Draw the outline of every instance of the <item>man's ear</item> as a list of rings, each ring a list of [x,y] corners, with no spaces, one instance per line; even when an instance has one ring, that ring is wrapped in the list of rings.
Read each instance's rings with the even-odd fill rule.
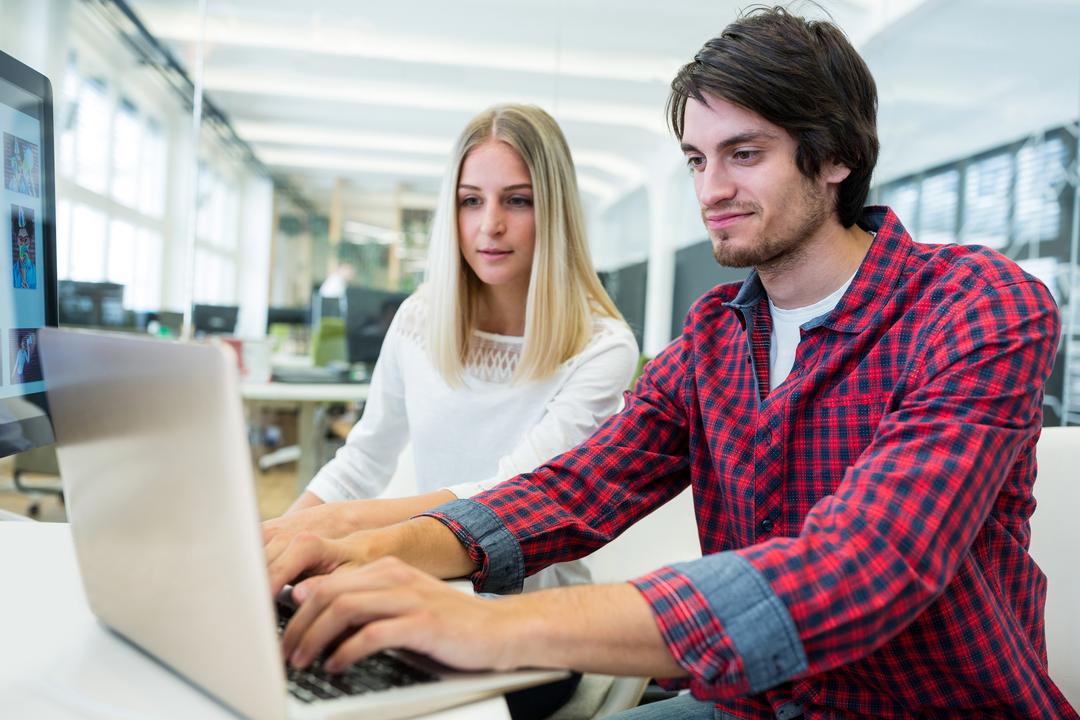
[[[822,166],[818,177],[827,184],[833,184],[838,185],[844,181],[851,173],[851,169],[845,165],[839,163],[834,160],[827,160]]]

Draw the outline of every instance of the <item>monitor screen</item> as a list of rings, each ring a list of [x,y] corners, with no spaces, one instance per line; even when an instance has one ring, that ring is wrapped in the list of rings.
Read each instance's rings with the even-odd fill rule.
[[[238,306],[229,306],[202,304],[194,304],[192,308],[192,324],[196,335],[219,334],[232,334],[235,330],[239,310]]]
[[[2,143],[3,183],[0,192],[0,219],[3,230],[2,256],[7,262],[0,291],[0,453],[6,455],[53,442],[45,396],[37,333],[42,326],[57,324],[55,254],[52,107],[50,82],[43,76],[0,51],[0,139]]]
[[[59,321],[65,326],[70,325],[103,328],[125,328],[133,325],[134,319],[123,306],[124,286],[116,283],[63,280],[58,282]]]
[[[364,363],[373,364],[377,359],[384,339],[390,323],[402,302],[408,297],[408,293],[398,293],[360,287],[348,287],[346,297],[345,310],[348,356],[351,363]]]

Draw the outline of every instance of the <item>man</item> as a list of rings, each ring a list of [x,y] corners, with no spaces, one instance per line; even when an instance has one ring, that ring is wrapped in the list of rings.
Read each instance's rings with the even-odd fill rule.
[[[670,109],[718,262],[755,268],[745,283],[718,286],[691,308],[683,333],[648,366],[625,407],[581,446],[472,500],[459,500],[400,525],[329,541],[304,533],[268,544],[273,590],[303,574],[329,573],[296,586],[300,609],[282,639],[289,661],[304,666],[343,631],[356,629],[329,658],[330,670],[383,647],[407,647],[466,668],[537,666],[685,679],[693,694],[627,713],[633,718],[1077,717],[1047,674],[1042,614],[1046,581],[1026,552],[1043,390],[1060,332],[1057,311],[1047,289],[1003,257],[983,248],[915,245],[891,210],[863,207],[877,155],[876,90],[868,69],[838,28],[773,9],[745,15],[704,47],[673,81]],[[566,588],[494,601],[461,596],[420,571],[443,577],[471,575],[479,590],[509,592],[539,568],[592,552],[691,483],[704,556],[619,585]]]

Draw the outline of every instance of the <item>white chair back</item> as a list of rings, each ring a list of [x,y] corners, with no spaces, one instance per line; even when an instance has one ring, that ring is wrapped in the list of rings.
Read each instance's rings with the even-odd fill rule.
[[[1032,518],[1031,554],[1047,576],[1048,589],[1045,613],[1049,674],[1074,707],[1080,708],[1080,622],[1077,618],[1080,607],[1080,523],[1077,516],[1080,511],[1080,427],[1045,427],[1037,446],[1038,473],[1034,488],[1037,508]]]

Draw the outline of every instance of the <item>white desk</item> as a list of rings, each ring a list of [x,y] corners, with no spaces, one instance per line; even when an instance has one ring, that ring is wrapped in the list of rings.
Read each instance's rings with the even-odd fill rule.
[[[241,394],[245,402],[253,406],[284,407],[299,407],[299,414],[297,430],[300,453],[298,464],[298,490],[302,491],[318,469],[316,453],[321,445],[319,435],[325,428],[317,425],[315,411],[318,405],[328,403],[361,402],[367,399],[369,385],[365,383],[284,383],[278,382],[246,383],[241,384]]]
[[[97,623],[87,606],[78,574],[67,524],[0,522],[0,577],[4,582],[0,597],[0,718],[46,720],[89,718],[96,720],[191,720],[236,720],[237,716]],[[503,699],[498,698],[427,716],[441,720],[506,720],[509,716]],[[163,617],[164,622],[182,621]]]

